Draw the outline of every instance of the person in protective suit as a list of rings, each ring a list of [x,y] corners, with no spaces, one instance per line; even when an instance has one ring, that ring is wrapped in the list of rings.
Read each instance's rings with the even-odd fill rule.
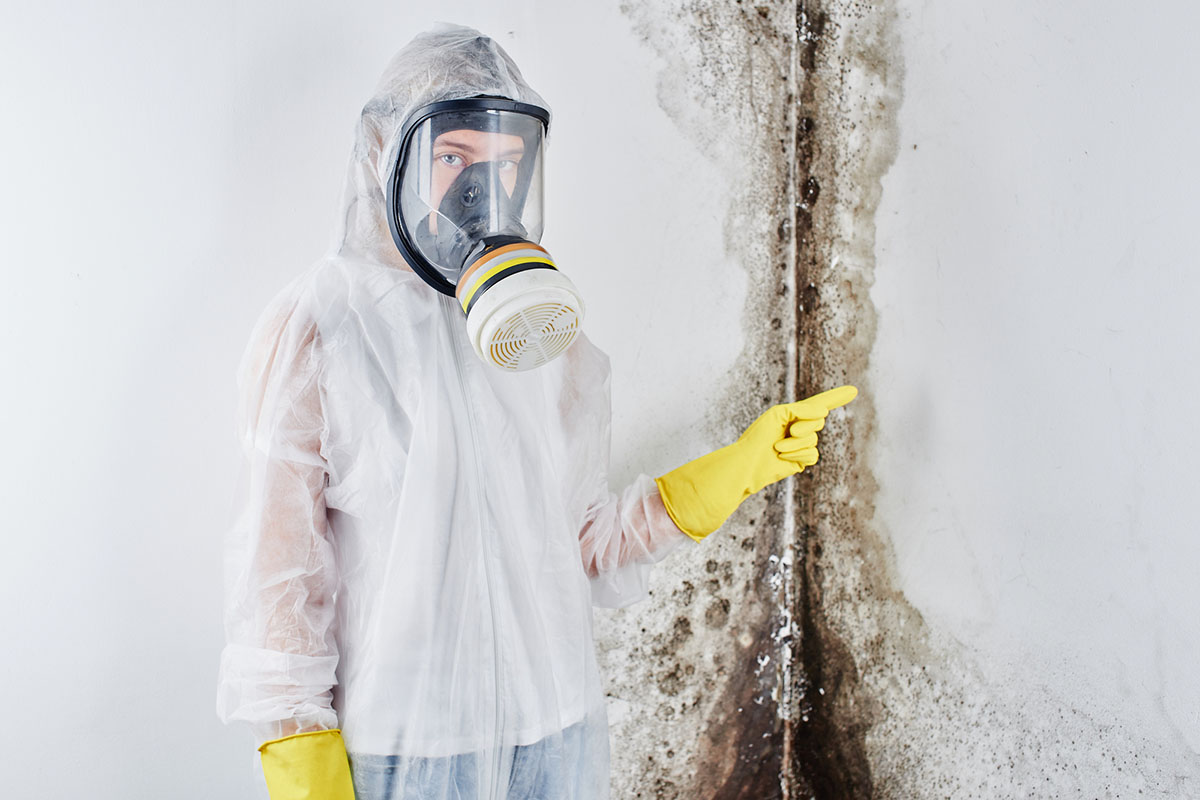
[[[607,484],[611,411],[608,360],[579,330],[585,309],[576,289],[540,245],[543,143],[551,115],[501,47],[472,29],[444,26],[414,39],[393,59],[360,116],[334,248],[278,294],[258,319],[239,369],[239,432],[245,455],[237,512],[227,548],[227,645],[221,657],[219,716],[253,726],[272,800],[472,800],[482,798],[591,800],[608,796],[608,739],[603,690],[592,642],[591,604],[621,607],[646,596],[647,569],[683,542],[711,534],[750,494],[817,461],[816,438],[828,411],[854,398],[853,386],[767,410],[736,442],[655,479],[643,475],[617,494]]]

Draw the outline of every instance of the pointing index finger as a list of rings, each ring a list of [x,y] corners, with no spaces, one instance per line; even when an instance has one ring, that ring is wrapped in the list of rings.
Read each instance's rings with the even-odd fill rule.
[[[832,410],[845,405],[852,401],[858,394],[857,388],[851,385],[843,385],[843,386],[814,395],[801,402],[808,403],[819,403],[829,410]]]
[[[817,420],[824,419],[829,413],[828,408],[822,403],[809,400],[803,400],[787,404],[783,407],[790,419],[797,420]]]

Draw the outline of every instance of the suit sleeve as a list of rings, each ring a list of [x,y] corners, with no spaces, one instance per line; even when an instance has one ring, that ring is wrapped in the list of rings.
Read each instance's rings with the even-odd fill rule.
[[[584,568],[591,581],[593,604],[617,609],[631,604],[647,597],[650,567],[680,546],[692,542],[675,524],[667,513],[654,481],[642,474],[619,494],[607,492],[589,509],[580,533],[580,546]]]
[[[321,337],[301,295],[285,289],[259,318],[239,368],[238,426],[243,454],[233,523],[226,542],[226,646],[222,654],[218,693],[218,714],[225,722],[242,721],[250,724],[260,742],[300,732],[338,727],[331,701],[338,655],[334,631],[334,600],[338,579],[323,495],[328,471],[321,451],[326,431],[322,406]]]

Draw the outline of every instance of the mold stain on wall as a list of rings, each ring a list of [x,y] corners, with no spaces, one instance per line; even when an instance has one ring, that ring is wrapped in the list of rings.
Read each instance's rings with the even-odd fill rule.
[[[723,230],[727,260],[745,269],[749,290],[743,315],[744,351],[708,419],[712,441],[730,441],[767,406],[849,382],[863,390],[856,402],[832,416],[821,438],[821,462],[814,468],[749,500],[700,550],[660,565],[651,602],[596,621],[600,656],[610,687],[614,798],[712,798],[724,800],[1057,796],[1181,797],[1182,778],[1156,773],[1155,760],[1131,735],[1064,704],[1037,686],[988,684],[962,647],[931,629],[899,590],[884,520],[875,519],[876,482],[867,465],[875,434],[872,389],[864,381],[875,335],[875,312],[868,295],[875,271],[874,215],[881,198],[881,180],[897,154],[902,68],[896,1],[802,0],[751,3],[746,0],[626,0],[622,7],[635,34],[662,59],[658,102],[679,129],[725,176],[731,193]]]
[[[875,312],[867,296],[874,269],[874,213],[879,204],[882,177],[895,157],[901,74],[894,10],[890,4],[800,2],[796,4],[797,80],[793,186],[796,196],[793,230],[797,284],[801,287],[796,329],[799,355],[793,393],[800,398],[845,381],[863,386],[869,352],[875,337]],[[876,698],[861,685],[862,645],[844,634],[829,606],[849,602],[859,609],[878,609],[877,588],[889,585],[884,570],[890,556],[869,526],[876,486],[861,456],[874,424],[870,392],[865,390],[846,416],[835,416],[822,438],[822,463],[795,481],[800,557],[796,570],[802,710],[791,729],[792,755],[785,778],[808,796],[827,798],[868,798],[875,794],[865,736],[878,712]],[[844,597],[848,577],[862,575],[855,598]],[[911,610],[900,602],[898,612],[912,617]]]
[[[731,194],[723,231],[727,258],[746,271],[749,290],[743,315],[744,351],[708,419],[714,441],[730,441],[765,408],[847,382],[861,382],[874,332],[873,311],[866,296],[873,264],[872,211],[894,149],[898,80],[890,4],[661,2],[623,5],[636,34],[663,59],[658,102],[682,132],[725,175]],[[822,462],[798,480],[772,487],[746,503],[719,534],[705,541],[703,555],[664,565],[652,610],[598,624],[602,656],[614,703],[614,793],[615,797],[820,798],[872,796],[871,769],[864,742],[874,706],[860,688],[854,646],[844,642],[821,609],[830,593],[824,576],[838,570],[825,538],[861,540],[856,528],[870,512],[873,485],[855,458],[872,428],[869,392],[834,417],[822,438]]]

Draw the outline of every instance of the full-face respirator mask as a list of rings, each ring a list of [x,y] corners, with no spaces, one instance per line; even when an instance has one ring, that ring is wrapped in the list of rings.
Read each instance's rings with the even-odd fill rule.
[[[548,252],[538,245],[542,234],[544,140],[550,113],[541,107],[498,98],[478,97],[434,103],[414,112],[402,130],[386,193],[389,226],[396,246],[417,275],[439,292],[455,297],[465,315],[468,336],[476,353],[486,362],[507,370],[527,370],[546,363],[564,352],[578,334],[584,313],[582,300],[572,282],[558,270]]]

